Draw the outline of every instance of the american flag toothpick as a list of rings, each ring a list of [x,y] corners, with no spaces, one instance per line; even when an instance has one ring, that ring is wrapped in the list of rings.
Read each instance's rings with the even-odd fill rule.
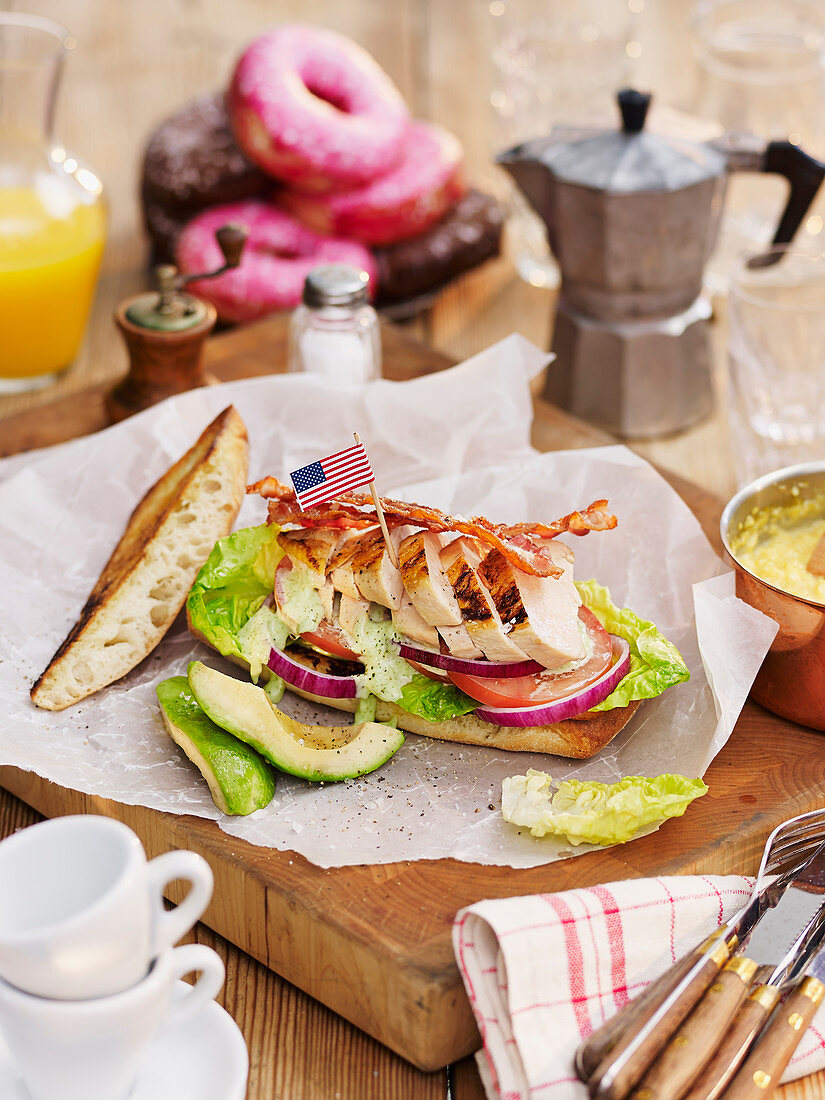
[[[382,507],[376,490],[374,475],[368,484],[376,510],[388,554],[393,565],[398,569],[398,560],[392,543],[390,537]],[[363,446],[357,432],[353,434],[358,446]]]
[[[300,468],[290,474],[298,502],[303,510],[325,502],[341,494],[368,484],[376,509],[377,515],[390,559],[397,568],[398,564],[375,485],[373,471],[364,447],[357,433],[354,433],[355,445]]]

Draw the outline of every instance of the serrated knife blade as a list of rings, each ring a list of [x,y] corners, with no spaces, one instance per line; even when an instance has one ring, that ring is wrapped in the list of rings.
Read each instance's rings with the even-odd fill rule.
[[[759,964],[779,964],[820,908],[823,902],[822,894],[805,889],[798,883],[788,888],[774,909],[767,912],[756,926],[739,952]],[[805,871],[800,883],[808,876]]]

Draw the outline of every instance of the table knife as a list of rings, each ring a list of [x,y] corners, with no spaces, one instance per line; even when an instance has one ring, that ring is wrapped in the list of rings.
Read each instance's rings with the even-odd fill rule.
[[[746,954],[735,954],[711,984],[695,1008],[681,1025],[631,1094],[632,1100],[681,1100],[719,1047],[721,1037],[744,1026],[740,1016],[748,997],[752,995],[751,982],[760,966],[768,968],[768,981],[763,978],[762,991],[755,997],[745,1018],[756,1029],[750,1032],[751,1040],[779,998],[779,988],[800,953],[816,944],[820,929],[825,930],[825,909],[820,895],[792,886],[774,909],[768,913],[750,935]],[[777,965],[770,965],[778,959],[783,960]]]
[[[725,1091],[725,1100],[752,1100],[766,1096],[776,1088],[783,1072],[825,997],[825,929],[823,927],[816,950],[812,952],[803,966],[793,968],[786,993]]]
[[[825,936],[825,904],[820,908],[795,942],[788,954],[776,967],[764,966],[760,968],[743,1006],[710,1059],[685,1095],[684,1100],[717,1100],[733,1077],[776,1005],[786,985],[802,972],[813,954],[819,950]]]
[[[582,1044],[576,1054],[575,1065],[580,1077],[587,1082],[589,1094],[596,1100],[623,1100],[637,1084],[676,1030],[701,998],[735,950],[742,947],[765,914],[775,906],[794,881],[802,875],[811,861],[825,846],[821,847],[798,867],[775,877],[754,893],[746,906],[673,967],[658,979],[646,1005],[629,1015],[633,1002],[616,1017]],[[597,1055],[602,1059],[592,1068]],[[674,970],[679,971],[674,982]]]

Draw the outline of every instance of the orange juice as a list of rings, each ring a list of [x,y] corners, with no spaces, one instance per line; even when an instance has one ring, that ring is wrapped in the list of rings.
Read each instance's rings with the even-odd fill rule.
[[[22,379],[51,374],[69,366],[79,348],[93,296],[105,240],[106,217],[103,199],[86,195],[83,200],[58,177],[39,173],[32,186],[0,186],[0,390],[4,379]]]

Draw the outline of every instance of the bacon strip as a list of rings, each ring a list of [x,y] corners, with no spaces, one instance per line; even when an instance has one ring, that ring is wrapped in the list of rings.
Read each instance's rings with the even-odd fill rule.
[[[616,517],[606,511],[607,500],[598,500],[582,512],[576,511],[550,524],[495,525],[483,517],[462,518],[450,516],[435,508],[386,498],[380,498],[388,527],[413,524],[435,532],[453,531],[467,534],[500,551],[510,564],[531,575],[544,577],[559,576],[562,570],[546,557],[534,539],[551,538],[566,531],[581,536],[591,530],[606,530],[617,526]],[[247,488],[247,493],[257,493],[269,501],[269,521],[276,524],[294,523],[304,527],[326,527],[359,528],[374,525],[377,517],[371,498],[365,494],[344,493],[334,500],[307,510],[301,509],[293,490],[272,477],[267,477]]]
[[[499,528],[500,532],[508,537],[524,534],[540,537],[553,538],[559,534],[567,532],[578,535],[586,535],[590,530],[599,531],[613,529],[617,526],[618,521],[615,515],[607,511],[608,500],[602,499],[594,502],[583,512],[575,511],[550,524],[534,523],[524,523]]]

